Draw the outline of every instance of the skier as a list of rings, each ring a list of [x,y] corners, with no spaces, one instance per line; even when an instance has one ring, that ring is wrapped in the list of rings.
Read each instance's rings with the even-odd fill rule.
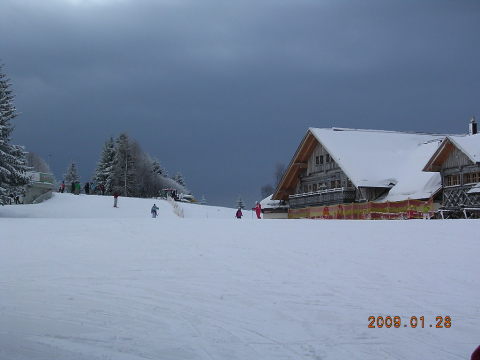
[[[90,192],[90,183],[88,182],[86,182],[84,186],[85,195],[86,194],[88,195]]]
[[[101,184],[99,185],[100,189],[102,195],[105,195],[105,188],[103,184]]]
[[[72,181],[71,186],[71,192],[70,190],[71,194],[73,194],[75,193],[75,182]]]
[[[261,219],[261,206],[259,202],[257,200],[255,207],[251,209],[254,210],[255,210],[257,218],[257,219]]]
[[[236,213],[236,217],[237,219],[241,219],[243,215],[241,209],[242,208],[238,208],[237,212]]]
[[[116,207],[117,209],[118,198],[120,195],[121,194],[117,191],[115,191],[113,195],[114,197],[114,207]]]
[[[60,192],[63,193],[64,193],[65,189],[65,184],[63,180],[62,183],[60,187]]]
[[[157,210],[159,210],[159,208],[155,205],[157,204],[154,204],[151,209],[151,213],[153,218],[156,218],[157,216]]]
[[[78,195],[79,195],[81,191],[81,187],[80,182],[77,182],[75,185],[75,194]]]

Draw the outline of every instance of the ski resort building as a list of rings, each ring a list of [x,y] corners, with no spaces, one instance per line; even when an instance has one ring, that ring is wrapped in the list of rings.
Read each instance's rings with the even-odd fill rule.
[[[436,151],[446,135],[409,133],[389,131],[334,128],[310,128],[302,140],[271,199],[288,201],[290,218],[399,218],[420,217],[432,212],[434,208],[433,200],[440,196],[442,184],[440,174],[435,172],[424,172],[423,168]]]
[[[442,207],[440,211],[443,216],[463,216],[465,217],[474,216],[478,217],[480,210],[480,134],[477,133],[477,123],[473,117],[470,124],[469,134],[464,136],[447,136],[443,141],[424,167],[424,171],[429,172],[435,172],[440,174],[443,186]]]

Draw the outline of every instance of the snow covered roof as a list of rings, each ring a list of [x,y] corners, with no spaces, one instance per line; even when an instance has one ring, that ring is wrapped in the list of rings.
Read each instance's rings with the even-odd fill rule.
[[[273,194],[260,201],[260,204],[262,209],[271,208],[278,208],[287,207],[286,205],[282,205],[280,200],[272,200],[272,198]]]
[[[474,135],[452,135],[446,136],[439,147],[426,163],[424,167],[424,171],[437,172],[441,170],[441,166],[446,160],[451,152],[455,147],[465,154],[474,164],[480,162],[480,134],[476,134]]]
[[[458,150],[459,149],[466,155],[475,163],[480,162],[480,134],[474,134],[476,135],[454,136],[448,136],[448,139],[457,146]]]
[[[323,145],[330,155],[350,179],[356,187],[366,187],[387,188],[391,189],[384,201],[394,201],[408,199],[416,199],[429,198],[441,188],[441,180],[439,174],[424,172],[423,167],[435,152],[446,135],[414,133],[374,130],[335,128],[310,128],[300,146],[306,146],[311,154],[314,148],[312,144],[306,145],[310,132],[317,141]],[[295,165],[295,159],[301,151],[300,147],[290,165]]]
[[[409,198],[429,198],[441,185],[439,174],[426,173],[422,171],[425,164],[436,150],[445,135],[438,135],[372,130],[344,129],[335,128],[329,129],[310,128],[309,129],[316,138],[325,148],[354,184],[358,187],[378,187],[391,188],[388,197],[402,199]]]

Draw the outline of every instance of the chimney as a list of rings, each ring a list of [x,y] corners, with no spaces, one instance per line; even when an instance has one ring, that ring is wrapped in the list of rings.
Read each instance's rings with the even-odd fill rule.
[[[470,121],[469,128],[469,135],[473,135],[477,134],[477,123],[474,116],[473,116]]]

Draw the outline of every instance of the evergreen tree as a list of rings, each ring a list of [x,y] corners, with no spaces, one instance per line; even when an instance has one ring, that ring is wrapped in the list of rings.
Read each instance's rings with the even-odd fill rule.
[[[239,208],[244,209],[245,207],[244,203],[241,197],[239,196],[237,199],[236,206],[237,210]]]
[[[191,194],[191,192],[187,187],[185,180],[183,176],[180,172],[177,172],[175,176],[174,175],[173,180],[183,188],[183,193],[187,194]]]
[[[157,175],[164,176],[169,176],[164,174],[168,173],[166,171],[161,165],[158,159],[153,159],[152,162],[152,173]]]
[[[79,182],[80,179],[78,173],[77,167],[75,163],[73,162],[72,162],[67,169],[66,173],[64,175],[64,179],[66,186],[70,185],[73,181],[73,183]]]
[[[135,159],[131,147],[130,140],[127,134],[123,133],[116,140],[115,149],[115,153],[112,170],[112,189],[121,193],[125,196],[136,196],[136,172]]]
[[[115,143],[112,137],[105,142],[99,162],[98,162],[94,177],[94,180],[97,185],[103,185],[105,189],[106,193],[112,193],[113,187],[113,172],[115,157]]]
[[[23,148],[17,145],[10,144],[11,136],[13,129],[11,122],[17,115],[14,103],[14,97],[10,88],[11,84],[2,71],[2,67],[0,64],[0,204],[6,204],[9,193],[17,192],[19,188],[29,183],[29,179],[26,173],[28,169],[26,162],[25,152]]]

